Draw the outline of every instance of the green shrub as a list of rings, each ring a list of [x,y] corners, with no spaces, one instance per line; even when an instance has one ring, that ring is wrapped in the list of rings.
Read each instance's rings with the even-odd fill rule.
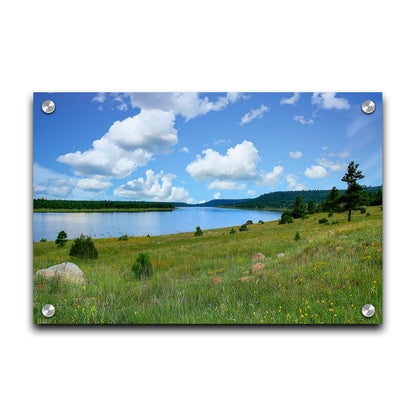
[[[237,231],[233,228],[232,228],[229,233],[230,234],[235,234],[236,232]]]
[[[59,247],[64,247],[67,242],[67,235],[65,231],[63,230],[59,232],[55,241],[55,242],[58,246]]]
[[[98,252],[95,246],[91,237],[89,236],[85,236],[81,233],[80,237],[75,239],[73,244],[70,250],[69,255],[75,257],[81,257],[91,259],[96,259],[98,256]]]
[[[360,213],[362,214],[366,213],[366,209],[367,208],[363,207],[358,208],[360,209]]]
[[[141,279],[143,277],[147,277],[152,275],[153,271],[153,269],[148,253],[140,253],[138,257],[136,258],[135,262],[132,266],[132,270],[134,274],[137,279]]]
[[[333,220],[331,224],[337,224],[340,222],[337,220],[334,221]]]
[[[128,240],[128,236],[129,235],[125,234],[121,236],[120,236],[118,240],[121,241],[126,241]]]
[[[279,225],[287,223],[291,223],[293,222],[293,218],[290,211],[284,211],[282,215],[280,220],[279,221]]]
[[[299,232],[296,232],[294,239],[295,241],[299,241],[300,240],[300,236]]]
[[[328,219],[326,218],[322,218],[317,221],[321,224],[328,223]]]
[[[203,234],[203,232],[199,226],[196,227],[196,232],[193,234],[196,236],[202,236]]]
[[[264,221],[260,220],[259,219],[258,224],[262,225],[263,223],[264,225]]]
[[[370,213],[367,213],[366,216],[370,216]]]
[[[245,224],[248,225],[252,225],[253,223],[253,221],[251,220],[247,220]]]
[[[41,238],[40,241],[41,242],[45,242],[48,241],[44,238]]]
[[[328,217],[332,217],[333,215],[333,211],[329,211],[328,216]]]
[[[243,224],[243,225],[239,227],[239,231],[241,232],[246,231],[248,231],[248,228],[246,224]]]

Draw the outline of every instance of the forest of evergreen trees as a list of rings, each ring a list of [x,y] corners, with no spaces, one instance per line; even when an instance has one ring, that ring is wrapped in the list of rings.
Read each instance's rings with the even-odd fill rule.
[[[322,210],[326,210],[327,206],[325,206],[328,195],[330,195],[333,190],[311,190],[307,191],[284,191],[272,192],[243,202],[232,204],[226,204],[227,208],[263,209],[285,210],[292,208],[296,198],[298,196],[307,203],[312,200],[315,204],[317,209]],[[362,191],[363,201],[363,205],[381,205],[382,193],[382,187],[367,187]],[[337,190],[336,199],[343,194],[346,190]],[[329,199],[334,198],[333,193]]]
[[[34,199],[34,209],[61,210],[107,210],[130,209],[154,209],[173,210],[174,206],[170,203],[158,202],[130,201],[105,201],[99,200],[95,201],[91,200],[90,201],[70,200],[58,200]]]

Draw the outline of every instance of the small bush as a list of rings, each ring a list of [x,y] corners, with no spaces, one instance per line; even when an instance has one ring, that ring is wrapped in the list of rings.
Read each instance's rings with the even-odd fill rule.
[[[263,223],[264,225],[264,221],[260,220],[259,219],[258,224],[262,225]]]
[[[328,217],[332,217],[333,215],[333,211],[329,211],[328,216]]]
[[[150,236],[151,235],[147,234],[147,237],[150,238]]]
[[[299,232],[296,232],[294,239],[295,241],[299,241],[300,240],[300,236]]]
[[[232,228],[229,233],[230,234],[235,234],[236,232],[237,231],[233,228]]]
[[[128,240],[128,236],[129,235],[125,234],[121,236],[120,236],[118,240],[121,241],[126,241]]]
[[[367,213],[366,216],[370,216],[370,213]]]
[[[332,220],[332,224],[337,224],[340,222],[337,220],[333,221]]]
[[[282,215],[280,220],[279,221],[279,225],[287,223],[291,223],[293,222],[293,218],[290,211],[284,211]]]
[[[40,241],[41,242],[45,242],[48,241],[44,238],[41,238]]]
[[[252,225],[253,223],[253,221],[251,220],[247,220],[245,224],[248,225]]]
[[[193,234],[196,236],[202,236],[203,234],[203,232],[199,226],[196,227],[196,232]]]
[[[360,213],[362,214],[366,213],[366,209],[367,208],[363,207],[358,208],[360,209]]]
[[[81,257],[91,259],[96,259],[98,256],[98,252],[95,246],[91,237],[89,236],[85,236],[81,233],[80,237],[75,239],[73,244],[70,250],[69,255],[75,257]]]
[[[241,232],[246,231],[248,231],[248,228],[246,224],[243,224],[243,225],[239,227],[239,231]]]
[[[322,218],[317,221],[321,224],[328,223],[328,219],[326,218]]]
[[[148,254],[146,253],[140,253],[138,257],[136,258],[135,262],[132,266],[132,270],[134,274],[137,279],[141,279],[143,277],[147,277],[152,275],[153,273],[153,268]]]
[[[64,247],[67,242],[67,235],[65,231],[63,230],[59,232],[55,241],[55,242],[60,248]]]

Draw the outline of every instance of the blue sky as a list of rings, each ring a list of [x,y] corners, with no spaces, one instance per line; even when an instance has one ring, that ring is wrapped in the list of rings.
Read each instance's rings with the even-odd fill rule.
[[[273,191],[346,188],[341,179],[350,160],[359,163],[365,177],[360,183],[370,186],[382,185],[382,93],[289,93],[34,93],[34,197],[53,199],[103,199],[165,201],[194,203],[219,198],[241,198],[254,197]],[[370,115],[362,113],[361,102],[372,99],[376,105],[376,111]],[[56,111],[49,115],[42,113],[41,104],[46,99],[54,100]]]

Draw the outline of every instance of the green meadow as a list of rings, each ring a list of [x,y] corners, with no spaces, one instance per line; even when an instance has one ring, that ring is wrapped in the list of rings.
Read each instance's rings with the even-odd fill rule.
[[[230,234],[231,227],[221,229],[203,230],[203,236],[195,236],[191,233],[146,237],[129,237],[127,241],[120,241],[116,238],[93,239],[99,255],[97,260],[83,260],[69,257],[70,239],[64,248],[58,248],[54,242],[34,243],[33,258],[33,272],[63,262],[74,262],[84,271],[85,284],[77,284],[60,280],[50,281],[43,278],[34,278],[33,303],[34,322],[38,324],[259,324],[263,325],[290,324],[382,324],[382,212],[380,207],[367,207],[367,214],[354,211],[351,222],[347,223],[347,213],[337,213],[329,218],[327,213],[314,214],[305,219],[297,219],[292,223],[279,225],[277,221],[248,225],[248,231]],[[136,257],[141,251],[149,254],[154,271],[152,276],[137,280],[131,270]],[[260,271],[252,272],[252,255],[262,253],[266,256],[261,261],[265,267]],[[53,304],[57,310],[52,318],[44,318],[41,312],[42,306],[48,303]],[[360,308],[367,303],[374,305],[377,313],[371,318],[364,318]],[[320,218],[328,218],[328,224],[318,224]],[[298,231],[300,236],[299,242],[293,239]],[[241,282],[240,277],[249,277]]]

